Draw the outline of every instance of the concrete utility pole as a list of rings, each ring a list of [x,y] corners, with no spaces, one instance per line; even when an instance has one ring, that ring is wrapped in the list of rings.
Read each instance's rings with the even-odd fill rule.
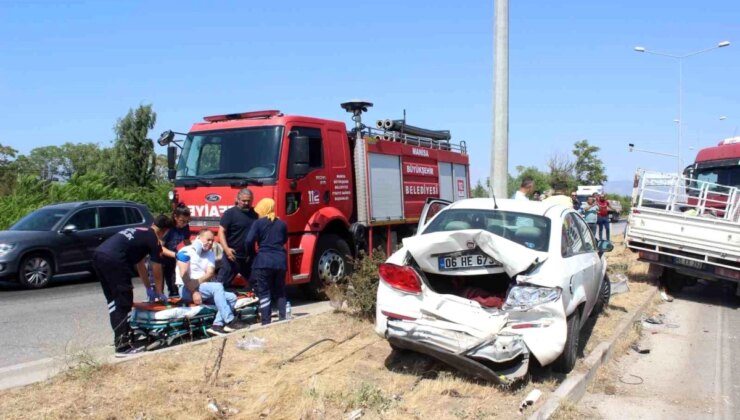
[[[508,170],[508,98],[509,94],[508,79],[508,42],[508,0],[495,0],[494,25],[494,87],[493,130],[491,154],[491,167],[490,180],[495,196],[503,198],[507,198]]]

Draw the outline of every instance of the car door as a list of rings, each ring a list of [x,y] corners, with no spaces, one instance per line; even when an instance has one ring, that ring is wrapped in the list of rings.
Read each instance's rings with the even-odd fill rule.
[[[62,229],[74,227],[73,230],[58,233],[63,236],[63,242],[58,252],[59,257],[58,264],[60,272],[70,272],[88,269],[90,264],[92,255],[90,250],[95,248],[102,242],[102,236],[99,226],[99,219],[96,207],[89,207],[78,210],[71,214],[67,221],[61,224]]]
[[[562,222],[561,239],[561,253],[563,260],[563,274],[569,278],[569,285],[568,290],[571,294],[569,301],[575,301],[577,304],[584,300],[586,302],[584,314],[589,315],[595,303],[594,292],[592,285],[593,273],[594,268],[593,265],[592,252],[587,252],[588,246],[584,242],[578,227],[575,215],[571,212],[565,212],[561,217]],[[584,323],[586,316],[580,320]]]
[[[422,210],[418,224],[417,229],[417,235],[422,233],[423,229],[428,223],[437,213],[451,204],[451,201],[431,197],[427,199],[425,205]]]
[[[582,239],[582,246],[581,251],[583,260],[589,262],[591,269],[584,272],[584,289],[586,290],[589,301],[596,302],[600,288],[600,284],[602,268],[602,261],[598,254],[598,250],[596,242],[592,232],[582,218],[578,215],[574,213],[569,213]]]

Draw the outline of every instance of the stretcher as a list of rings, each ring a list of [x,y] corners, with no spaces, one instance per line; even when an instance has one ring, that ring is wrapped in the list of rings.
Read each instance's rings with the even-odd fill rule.
[[[134,340],[138,344],[142,344],[149,350],[172,345],[184,341],[189,341],[208,336],[207,329],[212,325],[217,313],[216,305],[186,303],[177,298],[170,298],[167,304],[142,302],[134,302],[130,320],[130,324]],[[258,301],[253,292],[236,292],[237,300],[234,309],[234,315],[241,321],[245,323],[256,323],[258,319]]]

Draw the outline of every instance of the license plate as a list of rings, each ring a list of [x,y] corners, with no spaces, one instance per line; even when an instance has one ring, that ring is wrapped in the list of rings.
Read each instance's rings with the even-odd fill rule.
[[[440,270],[456,270],[483,267],[495,267],[500,265],[497,261],[485,255],[475,254],[470,255],[452,256],[441,256],[438,260],[438,265]]]
[[[675,263],[681,265],[697,269],[701,269],[703,264],[701,262],[687,259],[678,257],[674,258]]]

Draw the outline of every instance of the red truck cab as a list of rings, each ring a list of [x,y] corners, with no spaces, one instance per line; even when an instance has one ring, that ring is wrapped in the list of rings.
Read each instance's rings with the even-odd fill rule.
[[[740,187],[740,137],[734,137],[723,140],[716,146],[709,147],[699,150],[694,163],[688,166],[684,172],[684,176],[693,180],[687,189],[689,205],[695,205],[703,193],[706,197],[706,206],[720,210],[725,208],[728,197],[727,193],[729,189],[724,187]]]

